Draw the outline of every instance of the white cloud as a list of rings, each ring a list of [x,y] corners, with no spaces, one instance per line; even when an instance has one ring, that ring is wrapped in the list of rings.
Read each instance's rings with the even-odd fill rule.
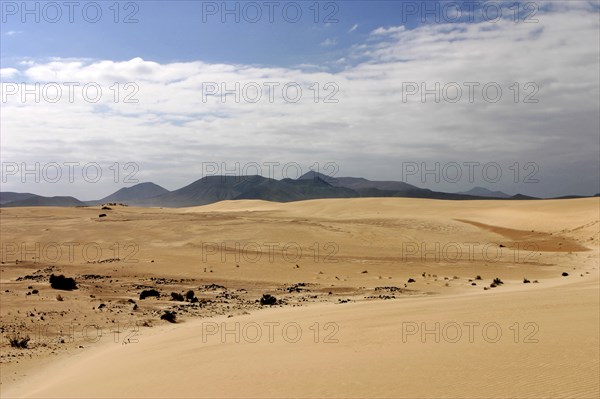
[[[360,25],[356,24],[354,25],[353,25],[349,31],[350,33],[355,31],[359,26]]]
[[[22,31],[10,30],[6,32],[3,34],[10,37],[16,35],[21,34],[24,32]]]
[[[0,79],[4,80],[13,78],[18,75],[19,75],[20,71],[14,68],[1,68],[0,71]]]
[[[406,28],[403,26],[398,26],[396,27],[387,27],[389,28],[380,27],[371,32],[371,35],[380,36],[396,34],[397,33],[401,33],[406,31]]]
[[[337,39],[335,38],[327,38],[327,39],[320,43],[320,45],[325,47],[329,47],[337,45]]]

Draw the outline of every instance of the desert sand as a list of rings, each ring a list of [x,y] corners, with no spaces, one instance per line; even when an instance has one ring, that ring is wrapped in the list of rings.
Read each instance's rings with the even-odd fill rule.
[[[330,199],[281,204],[261,201],[227,201],[203,207],[172,209],[120,207],[44,208],[1,209],[2,259],[0,285],[2,326],[0,394],[4,397],[279,397],[420,397],[571,397],[594,398],[600,396],[599,292],[600,198],[532,201],[450,201],[384,198],[378,199]],[[78,290],[62,291],[49,288],[48,275],[63,274],[76,279]],[[15,333],[31,336],[28,349],[11,348],[5,337]],[[173,301],[170,292],[184,293],[193,290],[198,302]],[[138,299],[141,291],[152,287],[160,291],[160,298]],[[159,319],[165,310],[177,312],[177,324]],[[280,301],[272,306],[259,303],[262,294],[271,294]],[[50,242],[63,248],[58,257]]]

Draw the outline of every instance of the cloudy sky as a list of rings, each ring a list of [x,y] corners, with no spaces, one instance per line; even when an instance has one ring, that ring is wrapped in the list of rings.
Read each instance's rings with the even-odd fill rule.
[[[169,189],[177,189],[207,174],[258,173],[278,178],[293,177],[312,169],[335,176],[360,176],[377,180],[402,180],[421,187],[456,193],[479,185],[494,190],[539,196],[590,195],[600,191],[600,84],[599,1],[473,2],[422,1],[252,2],[154,1],[78,2],[69,7],[63,2],[1,2],[1,105],[2,191],[32,192],[43,195],[73,195],[83,200],[101,197],[137,181],[152,181]]]

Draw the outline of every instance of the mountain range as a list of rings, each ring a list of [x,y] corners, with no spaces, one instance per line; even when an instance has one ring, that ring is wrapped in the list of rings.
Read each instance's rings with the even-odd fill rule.
[[[478,186],[468,191],[455,193],[439,192],[421,188],[401,181],[373,181],[362,178],[350,177],[332,177],[316,172],[311,171],[296,179],[277,180],[256,175],[252,176],[206,176],[182,188],[171,191],[151,182],[141,183],[131,187],[123,188],[108,196],[97,200],[82,201],[70,196],[46,197],[28,193],[0,192],[0,207],[51,206],[86,206],[110,203],[124,203],[134,206],[159,207],[185,207],[205,205],[224,200],[256,199],[279,202],[288,202],[315,199],[330,198],[387,197],[421,198],[455,200],[494,199],[535,199],[521,194],[511,196],[500,191],[492,191]]]

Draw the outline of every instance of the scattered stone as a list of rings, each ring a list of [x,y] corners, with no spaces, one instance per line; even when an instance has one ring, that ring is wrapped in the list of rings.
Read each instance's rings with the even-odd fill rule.
[[[224,290],[227,288],[221,285],[215,284],[211,284],[209,285],[205,285],[204,288],[206,290]]]
[[[192,301],[195,296],[195,294],[193,290],[189,290],[186,294],[185,296],[186,300],[191,301]]]
[[[160,294],[157,290],[153,289],[149,289],[151,290],[145,290],[140,293],[140,295],[139,299],[142,300],[148,297],[159,297],[160,295]]]
[[[66,290],[72,290],[77,288],[76,283],[74,279],[63,275],[56,276],[52,274],[49,279],[50,284],[53,289]]]
[[[165,320],[171,323],[176,323],[176,312],[172,311],[165,310],[163,315],[161,315],[160,319],[163,320]]]
[[[404,292],[403,291],[401,288],[394,286],[385,286],[383,287],[375,287],[375,289],[374,289],[376,292],[379,291],[400,292]]]
[[[263,306],[267,305],[271,306],[277,304],[277,298],[269,294],[263,294],[262,298],[260,300],[260,304]]]
[[[19,334],[12,334],[7,337],[8,340],[11,346],[12,347],[20,349],[27,349],[28,347],[28,342],[30,341],[30,337],[28,336],[21,337]]]
[[[184,301],[184,297],[181,294],[174,292],[171,293],[172,300],[176,301],[180,301],[180,302]]]

